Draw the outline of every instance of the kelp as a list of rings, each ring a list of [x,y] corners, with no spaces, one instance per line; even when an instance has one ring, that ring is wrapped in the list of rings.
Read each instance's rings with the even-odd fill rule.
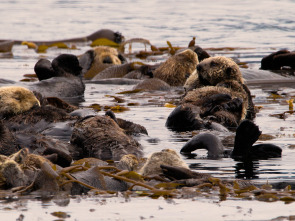
[[[177,106],[175,105],[170,103],[166,103],[165,102],[164,107],[171,108],[175,108]]]
[[[60,189],[72,183],[76,183],[88,189],[90,194],[114,194],[117,192],[108,190],[105,182],[104,181],[104,177],[109,177],[129,184],[129,189],[123,193],[129,196],[138,197],[149,197],[155,199],[160,197],[169,198],[194,197],[204,197],[208,198],[218,197],[221,201],[231,197],[247,200],[251,200],[255,199],[259,201],[268,202],[272,202],[281,201],[287,204],[291,203],[295,201],[295,191],[291,189],[290,184],[281,190],[274,190],[272,186],[268,183],[258,186],[251,183],[246,183],[242,180],[229,180],[217,178],[210,176],[206,178],[182,180],[169,180],[166,178],[160,178],[159,176],[151,177],[145,177],[134,171],[130,171],[122,170],[101,160],[93,158],[86,158],[74,162],[71,167],[59,168],[55,165],[51,166],[46,162],[42,163],[41,170],[48,178],[55,180]],[[95,173],[104,184],[102,189],[95,187],[75,178],[74,174],[91,169],[91,173]],[[19,194],[25,194],[36,189],[35,181],[40,185],[40,181],[34,180],[29,186],[13,188],[13,191]],[[97,163],[104,163],[104,166],[97,166]],[[135,189],[135,187],[141,187],[141,190]],[[153,180],[158,182],[149,182]]]
[[[37,44],[33,42],[24,41],[20,44],[22,45],[26,45],[29,49],[33,49],[36,50],[37,53],[46,53],[46,50],[51,47],[56,47],[60,49],[76,49],[76,47],[77,46],[73,45],[70,47],[66,44],[63,42],[56,42],[48,44],[45,43],[38,45]]]
[[[117,43],[113,41],[106,38],[99,38],[95,40],[90,44],[91,47],[100,46],[107,46],[119,48],[117,47],[121,46]]]
[[[91,108],[96,111],[101,111],[102,107],[98,104],[94,103],[96,104],[92,104],[88,106],[87,107],[87,108]]]
[[[146,39],[142,38],[131,38],[133,39],[129,39],[120,44],[120,45],[118,49],[118,50],[123,53],[125,52],[125,45],[129,44],[129,54],[133,53],[132,52],[132,44],[135,43],[140,43],[144,44],[145,48],[145,52],[146,51],[146,47],[147,45],[151,45],[150,41]]]
[[[106,97],[110,97],[114,98],[114,101],[118,103],[124,103],[125,101],[126,100],[117,96],[109,95],[105,95]]]
[[[117,105],[115,106],[104,106],[104,110],[106,111],[107,110],[111,110],[116,113],[122,112],[130,110],[129,108],[123,106]]]
[[[136,89],[135,90],[131,90],[119,92],[115,93],[117,94],[131,94],[138,93],[143,91],[143,89]]]

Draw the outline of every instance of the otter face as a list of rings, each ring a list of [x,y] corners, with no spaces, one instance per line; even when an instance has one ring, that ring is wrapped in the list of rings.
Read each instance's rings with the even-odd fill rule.
[[[22,113],[29,110],[34,107],[39,106],[40,106],[40,103],[33,93],[33,92],[25,88],[17,86],[8,86],[6,87],[1,87],[0,90],[0,114],[17,114]]]
[[[120,59],[119,58],[119,54],[116,49],[111,47],[105,46],[99,46],[93,49],[95,53],[95,62],[109,64],[120,64],[122,63]]]
[[[201,84],[205,86],[211,85],[212,86],[216,86],[218,83],[223,82],[226,80],[235,80],[241,83],[243,83],[243,78],[238,66],[232,59],[220,56],[221,57],[212,57],[205,59],[197,65],[197,67],[198,77]]]

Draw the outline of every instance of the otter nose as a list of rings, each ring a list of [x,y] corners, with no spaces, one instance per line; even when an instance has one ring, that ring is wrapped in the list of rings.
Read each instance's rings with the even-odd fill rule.
[[[103,63],[107,63],[112,64],[113,63],[112,59],[108,56],[103,59]]]
[[[199,63],[197,66],[197,71],[201,71],[202,69],[202,67]]]

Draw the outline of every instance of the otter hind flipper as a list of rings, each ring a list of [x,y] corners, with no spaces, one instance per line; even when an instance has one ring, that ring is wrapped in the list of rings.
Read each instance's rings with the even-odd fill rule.
[[[235,141],[234,142],[234,148],[231,154],[233,158],[238,157],[247,157],[249,154],[249,150],[258,139],[261,133],[258,126],[253,122],[249,120],[243,120],[238,127],[236,131]]]
[[[204,149],[208,150],[208,158],[214,159],[218,158],[222,155],[224,151],[224,147],[219,138],[213,134],[211,133],[202,133],[195,136],[184,145],[180,151],[181,154],[186,154],[191,152],[197,149]]]

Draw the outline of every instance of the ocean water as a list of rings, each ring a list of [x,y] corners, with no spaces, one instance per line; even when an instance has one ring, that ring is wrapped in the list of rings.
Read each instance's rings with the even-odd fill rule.
[[[33,40],[54,40],[86,36],[100,29],[107,28],[122,33],[126,39],[137,38],[145,38],[158,47],[167,45],[166,41],[170,41],[173,46],[186,47],[194,35],[196,39],[196,44],[207,49],[210,54],[232,57],[248,64],[247,70],[259,73],[260,61],[263,56],[280,49],[294,50],[295,40],[294,0],[270,1],[239,0],[205,1],[194,0],[180,1],[157,0],[143,1],[121,1],[61,0],[57,1],[49,0],[36,1],[28,0],[1,0],[0,5],[0,39]],[[202,220],[269,220],[276,217],[294,215],[292,209],[281,202],[272,203],[270,208],[267,203],[253,201],[252,203],[235,200],[215,203],[210,200],[194,202],[198,200],[157,201],[148,198],[128,200],[119,197],[117,200],[96,198],[85,200],[82,196],[80,200],[69,198],[69,202],[65,207],[51,201],[45,203],[39,200],[27,199],[26,201],[9,199],[0,201],[0,213],[4,220],[16,220],[22,213],[25,220],[53,220],[57,218],[50,214],[54,211],[64,211],[71,216],[65,220],[120,220],[137,220],[142,218],[154,220],[171,220],[192,219],[194,208],[199,206],[209,210],[211,214],[203,214]],[[271,142],[280,146],[283,150],[283,158],[255,162],[253,180],[258,183],[273,182],[293,182],[295,177],[294,162],[294,133],[294,115],[289,115],[285,120],[270,116],[289,110],[285,101],[294,95],[294,85],[249,85],[256,106],[262,107],[255,120],[264,133],[275,137]],[[167,95],[162,93],[157,93],[140,100],[143,104],[117,115],[120,117],[141,124],[147,128],[150,137],[140,137],[146,155],[164,148],[171,148],[178,151],[193,134],[177,134],[166,129],[164,124],[167,117],[172,110],[163,106]],[[77,50],[52,48],[44,54],[39,54],[23,45],[15,45],[12,50],[13,56],[0,58],[0,77],[18,82],[22,79],[24,74],[34,73],[33,68],[40,57],[51,59],[62,53],[82,54],[91,47],[82,44]],[[237,178],[237,163],[228,157],[218,161],[205,159],[206,152],[200,150],[198,159],[185,159],[192,169],[223,178]],[[105,94],[115,95],[118,91],[128,90],[132,86],[118,85],[100,85],[92,83],[86,85],[85,100],[79,105],[84,106],[94,103],[105,105],[114,104]],[[281,98],[272,98],[269,93],[275,90],[289,95]],[[216,51],[211,48],[232,47],[236,50],[221,49]],[[129,102],[140,99],[130,96],[124,98]],[[121,204],[127,208],[133,214],[128,216]],[[153,105],[149,100],[156,100],[163,105]],[[148,211],[143,208],[157,204]],[[170,215],[160,213],[161,208]],[[95,212],[88,212],[94,208]],[[142,209],[132,210],[137,207]],[[110,209],[115,207],[116,211]]]

